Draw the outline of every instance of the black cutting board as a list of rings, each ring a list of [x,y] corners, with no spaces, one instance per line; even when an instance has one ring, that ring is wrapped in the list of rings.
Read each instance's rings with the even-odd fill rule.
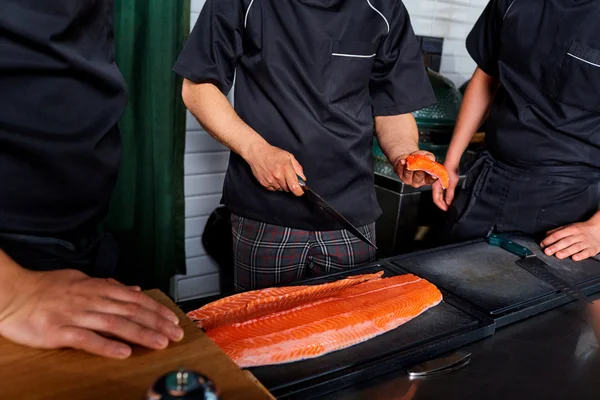
[[[499,247],[490,246],[484,239],[391,258],[387,260],[394,266],[401,267],[398,272],[407,271],[424,278],[469,303],[495,320],[498,328],[566,303],[571,300],[517,265],[518,257]],[[555,270],[557,274],[579,287],[587,294],[600,290],[600,262],[592,259],[577,263],[571,260],[559,260],[554,257],[545,256],[537,243],[531,238],[512,235],[512,240],[531,249],[537,256]]]
[[[278,399],[289,398],[300,398],[305,399],[324,394],[394,370],[404,368],[458,348],[494,333],[494,325],[490,320],[458,303],[449,295],[443,293],[444,301],[411,321],[394,330],[357,345],[313,359],[285,364],[254,368],[249,369],[259,381]],[[350,273],[346,272],[313,279],[295,284],[318,284],[340,279],[346,276],[384,271],[384,276],[399,275],[386,265],[377,265],[354,270]]]

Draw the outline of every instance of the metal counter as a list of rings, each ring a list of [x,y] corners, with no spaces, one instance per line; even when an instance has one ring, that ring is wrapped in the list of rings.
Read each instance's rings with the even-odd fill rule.
[[[334,400],[374,399],[379,400],[467,399],[504,400],[538,399],[549,400],[583,400],[600,398],[600,301],[595,301],[594,305],[588,306],[575,302],[496,331],[495,335],[461,349],[472,353],[472,362],[462,369],[447,374],[412,380],[402,371],[391,373],[362,384],[330,394],[323,398]],[[599,300],[600,294],[590,297]]]

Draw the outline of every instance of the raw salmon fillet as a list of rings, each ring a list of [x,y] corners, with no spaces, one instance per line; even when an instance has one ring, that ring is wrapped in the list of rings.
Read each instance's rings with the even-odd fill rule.
[[[318,300],[332,295],[341,289],[368,281],[381,279],[383,271],[378,273],[358,275],[339,280],[334,282],[318,285],[293,286],[256,290],[238,294],[224,298],[208,304],[187,314],[188,317],[197,322],[198,326],[208,331],[223,325],[246,321],[250,319],[257,318],[274,312],[288,310],[304,303]]]
[[[336,291],[333,295],[299,305],[293,308],[276,312],[246,321],[222,326],[208,332],[208,336],[233,360],[241,367],[251,367],[287,363],[317,357],[355,345],[394,329],[440,303],[443,297],[440,291],[432,284],[411,274],[368,281]]]
[[[449,184],[449,176],[447,171],[443,165],[432,160],[428,157],[423,155],[409,155],[406,160],[406,168],[411,171],[416,171],[421,170],[432,176],[433,176],[439,179],[444,189],[448,188]]]

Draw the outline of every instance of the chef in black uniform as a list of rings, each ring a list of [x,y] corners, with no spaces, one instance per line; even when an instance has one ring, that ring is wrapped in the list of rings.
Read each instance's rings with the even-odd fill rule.
[[[132,350],[128,345],[102,336],[95,332],[108,333],[115,337],[152,348],[165,348],[170,340],[179,340],[183,334],[173,313],[141,293],[138,288],[129,288],[113,280],[89,278],[86,274],[107,276],[112,273],[116,260],[116,249],[96,232],[96,226],[105,215],[117,175],[121,150],[117,124],[126,104],[126,85],[114,61],[113,22],[113,0],[0,0],[0,335],[25,345],[44,348],[74,347],[105,356],[120,358],[128,357]]]
[[[408,14],[401,1],[365,0],[294,0],[282,2],[267,0],[208,0],[174,70],[185,78],[183,94],[187,106],[208,132],[232,150],[224,186],[223,201],[232,212],[236,289],[253,289],[302,278],[309,272],[318,274],[362,264],[374,260],[375,252],[302,198],[297,175],[307,179],[307,184],[368,236],[374,240],[374,222],[381,213],[375,194],[371,151],[374,132],[386,155],[405,182],[415,186],[432,183],[422,172],[414,174],[402,167],[408,155],[419,151],[417,126],[411,112],[433,104],[435,100]],[[224,97],[232,86],[235,74],[235,112]]]
[[[434,186],[434,200],[444,210],[449,209],[450,226],[447,233],[453,241],[482,237],[494,226],[500,233],[517,231],[538,237],[547,254],[579,261],[597,255],[600,250],[600,103],[600,2],[593,0],[491,0],[467,39],[467,48],[478,67],[467,90],[445,164],[452,177],[451,187],[444,193],[437,182]],[[484,126],[486,150],[470,170],[465,185],[454,200],[459,158],[487,115]]]

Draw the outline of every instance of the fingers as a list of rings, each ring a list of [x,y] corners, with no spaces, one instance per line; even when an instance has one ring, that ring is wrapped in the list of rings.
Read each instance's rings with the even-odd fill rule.
[[[551,255],[555,252],[549,247],[561,240],[569,236],[573,236],[578,234],[577,229],[572,226],[562,228],[554,231],[542,241],[541,246],[543,248],[545,248],[545,255]]]
[[[118,300],[123,302],[134,303],[144,307],[148,310],[157,313],[175,324],[179,324],[179,320],[175,314],[165,306],[152,299],[148,296],[141,292],[136,292],[129,290],[120,288],[112,287],[103,294],[104,296],[114,300]]]
[[[141,291],[141,287],[137,286],[127,286],[116,280],[112,278],[106,278],[106,281],[111,284],[121,287],[125,287],[135,291]]]
[[[592,248],[588,248],[578,253],[573,255],[572,258],[575,261],[582,261],[589,258],[596,256],[597,254]]]
[[[443,189],[440,182],[435,182],[432,186],[432,193],[434,204],[439,208],[444,211],[448,211],[448,207],[444,200],[444,196]]]
[[[301,196],[305,193],[302,187],[300,187],[298,180],[298,176],[291,162],[290,165],[286,170],[285,173],[286,186],[295,196]]]
[[[166,348],[169,343],[168,337],[155,331],[151,330],[118,315],[95,312],[86,312],[73,315],[73,319],[72,323],[79,328],[84,328],[88,330],[105,333],[125,341],[143,346],[152,349],[158,350]]]
[[[451,205],[454,199],[455,193],[456,184],[454,183],[450,183],[448,188],[446,189],[445,194],[445,203],[449,206]]]
[[[298,182],[298,176],[306,180],[302,167],[298,162],[293,155],[278,148],[277,153],[269,163],[262,174],[256,176],[263,176],[259,180],[264,187],[271,191],[280,191],[291,192],[297,196],[303,195],[304,191],[300,186]]]
[[[289,190],[290,191],[296,196],[301,196],[304,194],[304,190],[299,186],[298,180],[295,173],[291,172],[286,174],[286,184]]]
[[[425,185],[432,185],[439,180],[435,177],[428,174],[425,174]]]
[[[576,236],[568,236],[561,239],[550,246],[544,251],[548,255],[552,255],[558,253],[567,248],[573,245],[582,241],[582,237]]]
[[[295,173],[301,177],[302,179],[306,181],[307,179],[305,175],[302,167],[298,161],[297,161],[293,155],[291,155],[292,166],[293,166]]]
[[[419,151],[418,153],[426,156],[432,160],[432,161],[436,161],[436,158],[434,154],[430,152],[426,151]]]
[[[553,229],[547,232],[547,236],[551,235],[556,232],[566,227],[564,226],[560,226],[560,227]]]
[[[172,341],[180,341],[183,337],[184,333],[182,329],[171,321],[157,313],[149,310],[136,303],[128,303],[104,298],[98,303],[93,310],[106,314],[118,315],[149,329],[168,337]]]
[[[423,171],[415,171],[414,170],[412,183],[414,187],[419,187],[424,185],[425,183],[425,179],[427,174]]]
[[[52,340],[55,347],[67,347],[85,351],[89,353],[104,357],[118,359],[124,359],[129,357],[132,351],[131,347],[123,343],[103,337],[100,335],[89,330],[69,326],[61,329],[54,333],[56,339]]]
[[[397,175],[399,176],[403,183],[414,187],[417,187],[422,186],[415,183],[415,173],[416,172],[408,170],[404,165]]]
[[[556,258],[560,259],[564,259],[568,258],[585,250],[589,247],[586,243],[582,242],[577,242],[572,244],[571,244],[556,252]],[[568,239],[564,239],[561,243]]]

